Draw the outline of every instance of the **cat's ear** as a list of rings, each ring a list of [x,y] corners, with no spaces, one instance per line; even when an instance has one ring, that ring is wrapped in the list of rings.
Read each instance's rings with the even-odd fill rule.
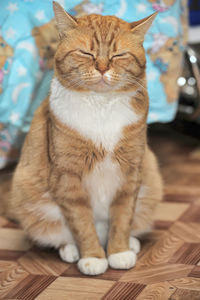
[[[144,38],[145,35],[148,30],[152,24],[154,20],[157,15],[157,12],[156,12],[151,15],[145,18],[135,22],[130,23],[131,25],[131,31],[140,38],[141,42],[143,42]]]
[[[53,9],[54,11],[56,24],[59,32],[60,37],[63,38],[66,34],[68,30],[73,29],[77,27],[77,23],[76,19],[69,14],[63,9],[61,5],[54,1],[53,2]]]

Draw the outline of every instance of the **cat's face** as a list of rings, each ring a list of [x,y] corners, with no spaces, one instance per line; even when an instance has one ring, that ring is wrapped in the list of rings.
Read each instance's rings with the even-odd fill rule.
[[[75,20],[66,14],[66,17],[59,28],[59,22],[58,27],[61,35],[61,41],[55,56],[55,66],[56,74],[62,83],[68,88],[76,90],[103,92],[128,90],[133,89],[139,77],[144,76],[145,66],[145,55],[142,43],[144,34],[143,29],[137,30],[137,22],[131,24],[112,16],[89,15]],[[61,16],[59,13],[59,18],[58,23],[60,20]]]

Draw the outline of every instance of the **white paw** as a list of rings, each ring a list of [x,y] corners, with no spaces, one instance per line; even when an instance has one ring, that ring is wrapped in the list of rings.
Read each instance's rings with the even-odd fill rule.
[[[129,251],[121,252],[113,254],[111,254],[108,258],[109,265],[111,268],[118,269],[129,269],[133,267],[135,265],[136,261],[136,253],[130,250]]]
[[[130,249],[136,253],[137,254],[139,253],[141,248],[140,241],[136,238],[131,236],[129,240],[129,245]]]
[[[73,263],[79,260],[79,252],[77,247],[75,246],[77,245],[71,244],[67,244],[67,245],[60,248],[59,251],[60,256],[62,260],[70,263]]]
[[[78,265],[79,270],[84,274],[89,275],[96,275],[101,274],[105,272],[108,266],[108,262],[107,259],[103,258],[87,257],[89,258],[83,258],[79,260]]]

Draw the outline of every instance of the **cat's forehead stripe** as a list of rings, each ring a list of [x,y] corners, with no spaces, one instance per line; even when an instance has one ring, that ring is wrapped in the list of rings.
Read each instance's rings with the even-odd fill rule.
[[[108,31],[109,32],[104,32],[103,35],[99,29],[99,31],[95,30],[95,27],[93,30],[93,34],[91,39],[90,46],[91,51],[94,50],[96,49],[94,48],[99,48],[102,44],[104,45],[106,44],[109,48],[110,50],[112,47],[113,51],[116,51],[116,48],[115,31],[112,25],[111,25]]]
[[[112,43],[114,38],[115,37],[114,32],[111,32],[110,38],[107,43],[108,43],[108,46],[111,46]]]
[[[96,31],[94,31],[94,35],[93,36],[95,41],[98,46],[100,45],[100,41],[98,36],[97,35]]]
[[[113,17],[111,17],[108,18],[104,16],[96,16],[92,15],[94,16],[90,16],[87,18],[87,22],[80,22],[80,25],[87,26],[89,30],[90,29],[91,29],[93,33],[93,36],[97,45],[99,45],[101,41],[102,42],[106,42],[109,44],[111,44],[113,39],[114,39],[115,35],[119,30],[120,29],[120,25],[125,25],[123,24],[124,23],[120,24],[119,20]]]

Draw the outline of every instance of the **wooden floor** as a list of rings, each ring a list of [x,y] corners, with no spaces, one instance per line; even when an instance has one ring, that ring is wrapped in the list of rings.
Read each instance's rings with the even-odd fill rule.
[[[135,268],[128,271],[108,270],[104,275],[93,277],[84,276],[79,273],[75,264],[68,264],[61,261],[56,252],[49,250],[42,250],[33,246],[27,240],[22,230],[4,218],[0,216],[0,299],[47,300],[94,300],[98,299],[111,300],[143,300],[147,299],[163,300],[167,299],[176,300],[200,300],[200,294],[200,142],[169,130],[162,129],[161,131],[153,131],[150,136],[150,143],[158,156],[165,183],[165,196],[163,201],[157,209],[155,216],[155,229],[145,240]]]

